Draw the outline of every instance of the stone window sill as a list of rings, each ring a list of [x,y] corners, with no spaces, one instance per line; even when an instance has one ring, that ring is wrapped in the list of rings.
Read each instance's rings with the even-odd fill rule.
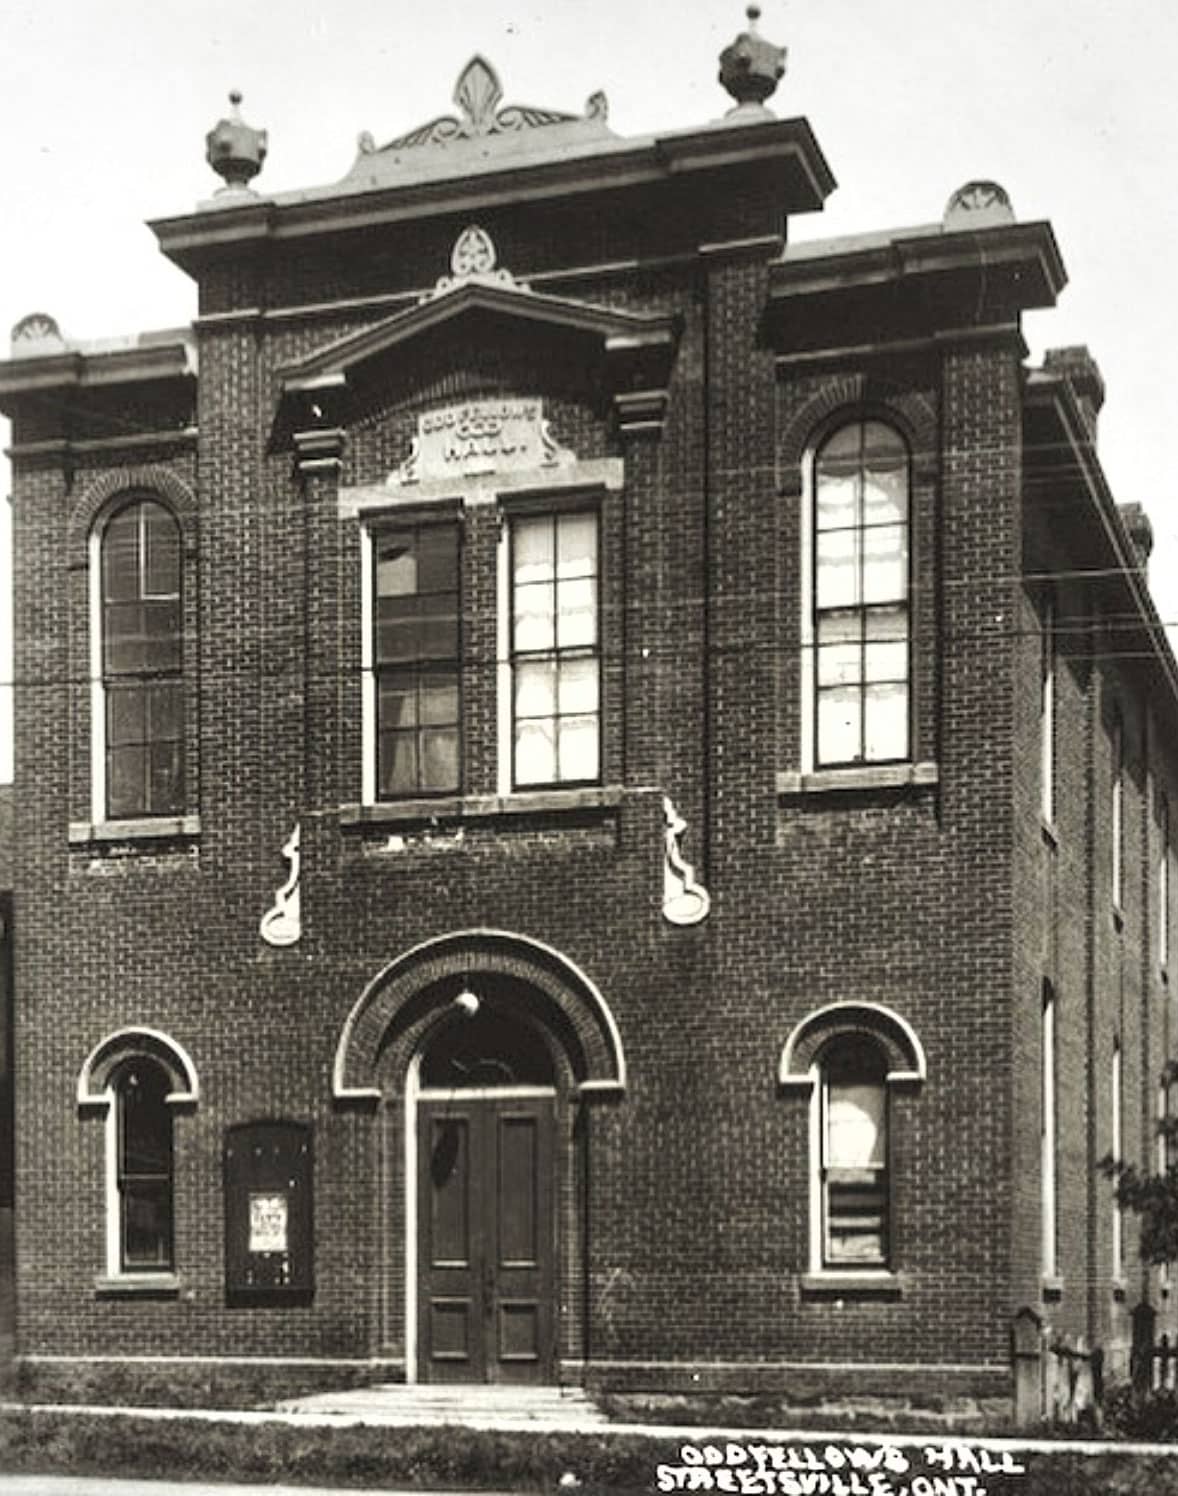
[[[776,787],[778,796],[821,793],[855,793],[934,786],[939,783],[939,766],[933,762],[868,765],[816,770],[810,772],[784,771],[778,773]]]
[[[178,1274],[170,1272],[144,1272],[135,1274],[99,1275],[95,1278],[96,1296],[103,1298],[177,1298],[181,1288],[181,1279]]]
[[[339,807],[339,822],[342,827],[373,825],[410,825],[444,821],[451,822],[535,814],[560,814],[615,808],[622,802],[622,789],[618,786],[590,786],[574,788],[516,792],[508,795],[469,795],[381,802],[368,805],[346,804]]]
[[[802,1297],[809,1299],[837,1299],[841,1300],[896,1299],[904,1297],[908,1286],[904,1275],[887,1270],[850,1272],[828,1271],[804,1274],[801,1279]]]
[[[199,813],[180,816],[136,818],[98,822],[70,822],[68,829],[68,841],[71,846],[83,846],[98,843],[127,842],[143,842],[198,837],[201,829]]]
[[[1046,1302],[1057,1302],[1062,1299],[1065,1283],[1063,1276],[1056,1274],[1044,1274],[1041,1278],[1041,1297]]]

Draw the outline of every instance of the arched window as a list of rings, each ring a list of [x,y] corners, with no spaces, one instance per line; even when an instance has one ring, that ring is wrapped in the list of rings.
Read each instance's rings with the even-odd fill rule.
[[[114,512],[97,537],[98,556],[94,722],[94,797],[99,820],[178,815],[185,809],[184,714],[182,667],[182,561],[180,528],[171,512],[155,499],[138,498]]]
[[[112,1076],[113,1175],[114,1197],[111,1201],[108,1269],[113,1275],[171,1271],[174,1266],[173,1209],[173,1121],[167,1098],[172,1089],[171,1078],[160,1064],[139,1055],[126,1061]]]
[[[812,717],[813,763],[819,767],[906,760],[910,755],[910,680],[909,593],[910,463],[907,445],[894,429],[880,420],[860,419],[840,427],[821,444],[814,456],[809,631],[814,651]]]
[[[860,1035],[844,1035],[833,1041],[819,1056],[820,1088],[819,1100],[822,1268],[886,1267],[888,1260],[888,1115],[885,1055],[872,1040]]]

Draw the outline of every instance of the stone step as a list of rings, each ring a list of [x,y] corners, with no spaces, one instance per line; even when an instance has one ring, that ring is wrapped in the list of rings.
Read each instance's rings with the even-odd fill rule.
[[[521,1387],[497,1385],[410,1385],[398,1383],[310,1395],[279,1403],[280,1412],[334,1414],[399,1425],[466,1424],[473,1427],[533,1428],[540,1427],[574,1429],[604,1427],[608,1421],[579,1387]]]

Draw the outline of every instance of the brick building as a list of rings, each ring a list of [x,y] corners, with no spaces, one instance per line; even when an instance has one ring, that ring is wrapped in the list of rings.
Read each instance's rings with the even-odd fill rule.
[[[783,54],[749,32],[721,60],[734,109],[701,128],[623,140],[596,94],[581,115],[503,104],[496,73],[477,57],[458,79],[454,112],[379,147],[365,137],[350,174],[331,187],[267,196],[252,187],[266,143],[235,111],[208,138],[224,188],[190,215],[153,223],[162,250],[199,288],[194,326],[95,346],[73,345],[41,314],[18,324],[0,395],[13,424],[17,695],[16,1012],[18,1352],[29,1375],[262,1373],[278,1384],[375,1377],[982,1400],[999,1408],[1099,1349],[1113,1374],[1126,1370],[1135,1306],[1167,1309],[1166,1282],[1143,1270],[1098,1158],[1149,1159],[1169,1030],[1167,905],[1178,675],[1144,582],[1148,522],[1115,507],[1095,453],[1101,378],[1083,349],[1028,367],[1020,314],[1053,304],[1066,275],[1049,225],[1017,219],[1000,186],[970,182],[929,225],[826,242],[796,240],[792,218],[820,210],[835,181],[806,122],[769,113]]]

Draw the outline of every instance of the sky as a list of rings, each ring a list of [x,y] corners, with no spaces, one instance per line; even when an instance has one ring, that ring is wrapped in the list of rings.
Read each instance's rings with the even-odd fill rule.
[[[505,100],[577,113],[598,88],[610,97],[610,126],[622,136],[691,127],[721,115],[731,103],[716,81],[718,51],[747,26],[743,5],[727,0],[478,1],[310,0],[1,0],[4,46],[0,69],[0,147],[6,203],[0,235],[0,338],[28,311],[48,311],[68,338],[93,338],[186,324],[196,312],[193,282],[161,256],[144,220],[190,211],[220,185],[204,162],[204,135],[226,111],[229,89],[242,90],[246,120],[269,131],[270,154],[256,187],[261,193],[331,183],[347,173],[364,129],[381,143],[447,111],[463,64],[480,51],[500,73]],[[1100,453],[1117,499],[1144,503],[1157,537],[1150,579],[1163,619],[1178,621],[1178,481],[1168,472],[1167,441],[1178,412],[1173,366],[1178,347],[1178,106],[1178,4],[1158,0],[763,0],[760,32],[789,49],[786,76],[769,106],[782,117],[806,115],[840,184],[823,211],[792,223],[792,240],[938,221],[951,191],[972,178],[993,178],[1007,189],[1019,219],[1052,221],[1070,278],[1057,309],[1028,314],[1023,327],[1035,363],[1047,348],[1086,342],[1100,365],[1109,391],[1100,429]],[[0,506],[0,680],[9,680],[7,506]],[[0,780],[12,777],[6,713],[0,700]]]

